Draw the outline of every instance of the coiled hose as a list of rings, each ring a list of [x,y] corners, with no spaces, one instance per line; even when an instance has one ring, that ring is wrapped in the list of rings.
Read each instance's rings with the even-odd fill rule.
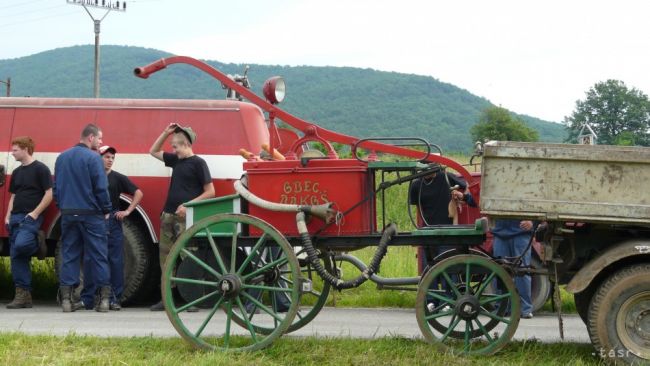
[[[378,271],[381,261],[386,254],[388,245],[393,237],[397,232],[397,226],[393,223],[389,224],[384,230],[376,251],[368,267],[358,276],[352,280],[344,281],[329,273],[321,264],[317,252],[314,248],[308,231],[304,212],[300,212],[296,215],[297,227],[301,240],[303,246],[307,253],[309,261],[321,278],[329,283],[335,288],[339,290],[352,288],[356,288],[368,280],[372,275]]]

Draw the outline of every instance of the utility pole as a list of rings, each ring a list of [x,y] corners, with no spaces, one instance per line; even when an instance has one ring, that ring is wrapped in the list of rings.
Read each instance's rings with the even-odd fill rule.
[[[66,0],[67,4],[82,5],[94,23],[95,43],[95,50],[94,54],[95,58],[94,73],[94,97],[98,99],[100,94],[99,91],[100,86],[99,75],[99,64],[100,60],[99,39],[101,22],[108,14],[111,10],[126,12],[126,3],[124,0],[120,5],[120,1],[113,2],[111,1],[101,0],[101,4],[99,4],[99,0]],[[107,11],[101,19],[95,19],[87,7],[91,7],[103,9]]]
[[[11,78],[8,77],[6,81],[0,80],[0,83],[2,83],[6,85],[6,97],[10,97],[11,93],[10,95],[11,82]]]

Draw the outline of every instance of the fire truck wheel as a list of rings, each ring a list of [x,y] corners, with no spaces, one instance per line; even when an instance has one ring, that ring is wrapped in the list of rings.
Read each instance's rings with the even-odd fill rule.
[[[453,354],[486,355],[495,353],[506,345],[515,333],[520,317],[520,300],[513,281],[509,274],[499,265],[490,259],[475,255],[457,255],[441,261],[426,272],[419,284],[416,299],[416,315],[419,327],[426,341],[434,345],[440,352]],[[487,325],[495,321],[498,323],[490,326],[491,330],[487,330]],[[444,329],[439,329],[432,324],[444,325]]]
[[[650,363],[650,318],[650,268],[650,264],[635,264],[623,268],[616,272],[603,282],[594,295],[589,310],[587,326],[592,343],[600,356],[613,363],[638,364],[646,364]]]
[[[538,312],[545,304],[551,295],[552,291],[551,292],[552,287],[548,275],[535,274],[531,276],[531,298],[532,302],[533,312],[534,313]],[[533,256],[531,259],[531,266],[536,269],[544,268],[540,260]]]
[[[124,265],[124,287],[121,300],[122,304],[127,304],[135,302],[147,289],[145,285],[147,280],[147,276],[150,270],[150,256],[149,252],[153,247],[150,240],[141,228],[133,221],[127,218],[123,223],[123,233],[124,241],[123,245]]]

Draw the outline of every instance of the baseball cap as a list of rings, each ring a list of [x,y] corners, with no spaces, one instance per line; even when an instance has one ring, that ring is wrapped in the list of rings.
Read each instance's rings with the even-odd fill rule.
[[[116,154],[116,150],[114,147],[106,145],[107,146],[104,146],[100,147],[98,151],[99,151],[100,155],[104,155],[107,152],[109,152],[113,154],[114,155]]]
[[[176,128],[174,132],[179,133],[177,132],[182,132],[189,140],[192,145],[196,140],[197,136],[195,132],[193,131],[191,127],[184,127],[179,124]]]

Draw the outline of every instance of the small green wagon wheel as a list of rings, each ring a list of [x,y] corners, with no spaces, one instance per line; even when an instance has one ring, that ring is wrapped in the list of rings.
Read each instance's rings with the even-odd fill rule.
[[[489,258],[473,255],[458,255],[439,262],[424,275],[418,287],[416,302],[416,315],[419,327],[427,342],[434,344],[441,352],[450,352],[454,354],[485,355],[493,354],[505,346],[515,333],[520,319],[520,300],[513,281],[509,274],[500,266]]]
[[[218,214],[199,221],[179,236],[166,261],[163,276],[163,297],[167,316],[181,336],[195,347],[204,349],[246,351],[259,350],[269,345],[286,331],[293,321],[299,305],[301,277],[300,266],[293,249],[281,233],[263,220],[244,214]],[[173,288],[181,284],[202,287],[204,295],[187,301],[181,296],[175,296]],[[201,267],[204,273],[199,279],[177,274],[177,269],[182,261],[190,261]],[[240,232],[247,232],[253,228],[262,234],[258,237],[244,239]],[[285,308],[280,308],[276,300],[282,296],[290,300]],[[277,283],[281,272],[286,272],[283,276],[292,282]],[[260,327],[268,329],[268,333],[259,332]],[[206,247],[211,256],[197,255],[206,252]],[[259,312],[252,322],[250,315]],[[241,328],[233,327],[233,323],[242,324]],[[198,312],[192,312],[197,308],[205,308]]]

